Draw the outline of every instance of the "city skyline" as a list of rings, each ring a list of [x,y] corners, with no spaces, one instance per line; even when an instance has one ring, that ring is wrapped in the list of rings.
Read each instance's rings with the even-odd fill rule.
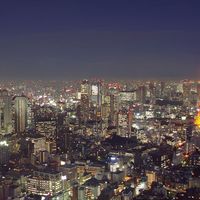
[[[198,8],[200,4],[198,1],[187,1],[126,1],[122,3],[121,1],[105,1],[97,2],[87,1],[81,2],[51,1],[33,2],[21,1],[9,3],[4,1],[1,6],[0,24],[1,28],[0,37],[0,78],[9,80],[32,79],[49,79],[64,80],[89,78],[93,77],[111,79],[138,79],[142,78],[147,79],[178,79],[191,78],[198,79],[200,72],[199,68],[200,37],[199,39],[200,23],[200,16]]]
[[[0,200],[141,200],[195,200],[200,199],[200,56],[200,0],[103,0],[99,1],[89,0],[82,1],[52,0],[33,1],[20,0],[0,2]]]
[[[119,81],[85,80],[78,81],[0,81],[0,100],[0,200],[14,199],[31,200],[92,200],[144,200],[148,199],[163,200],[172,200],[199,199],[200,191],[200,103],[200,81],[189,80],[165,81]]]

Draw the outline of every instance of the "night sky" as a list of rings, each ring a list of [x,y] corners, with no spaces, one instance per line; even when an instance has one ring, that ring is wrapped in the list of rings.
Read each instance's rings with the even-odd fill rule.
[[[190,0],[92,0],[12,0],[2,0],[0,3],[0,79],[77,79],[98,77],[101,78],[109,78],[136,79],[143,78],[148,79],[157,78],[161,79],[170,78],[200,78],[200,1]]]

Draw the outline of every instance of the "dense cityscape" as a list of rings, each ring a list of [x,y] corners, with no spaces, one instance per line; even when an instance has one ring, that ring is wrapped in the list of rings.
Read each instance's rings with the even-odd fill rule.
[[[5,81],[0,83],[0,199],[29,200],[45,199],[62,200],[142,200],[148,199],[159,200],[200,199],[200,96],[200,82],[191,80],[163,81],[137,81],[125,80],[123,81],[91,79],[76,81]]]
[[[10,0],[0,2],[0,200],[200,200],[200,36],[200,0],[71,0]]]

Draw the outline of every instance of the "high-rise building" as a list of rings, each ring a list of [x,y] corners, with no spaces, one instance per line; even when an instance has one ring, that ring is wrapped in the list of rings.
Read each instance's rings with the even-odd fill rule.
[[[83,80],[80,87],[82,87],[80,89],[82,94],[86,94],[89,95],[90,93],[90,85],[88,80]]]
[[[145,103],[146,99],[146,93],[147,91],[145,86],[140,86],[137,90],[137,100],[142,103]]]
[[[103,95],[102,104],[101,110],[102,116],[102,120],[106,121],[107,123],[108,121],[110,116],[111,104],[111,100],[110,95],[105,95],[104,97]]]
[[[200,100],[200,83],[198,83],[197,86],[197,90],[198,100]]]
[[[91,100],[93,104],[97,107],[100,107],[102,102],[102,86],[101,82],[98,82],[91,85]]]
[[[87,121],[89,117],[89,98],[87,94],[81,94],[81,111],[82,121]]]
[[[186,144],[186,154],[189,154],[191,142],[193,127],[192,123],[191,125],[190,123],[186,128],[185,136]]]
[[[17,133],[21,133],[25,131],[28,124],[28,101],[27,97],[23,96],[16,96],[14,99],[14,113],[15,119],[14,117],[15,123],[15,130]]]
[[[0,134],[3,133],[1,134],[11,133],[12,131],[12,102],[11,95],[10,97],[7,90],[0,90],[0,115],[1,113],[0,118]]]
[[[4,165],[8,163],[9,159],[9,154],[10,156],[9,150],[9,146],[7,142],[8,141],[2,140],[0,140],[0,165]]]
[[[129,112],[124,108],[125,109],[121,109],[118,113],[118,117],[117,126],[118,131],[117,131],[120,136],[127,136],[125,135],[129,134]]]
[[[45,136],[45,137],[50,138],[55,138],[56,136],[56,129],[57,123],[56,125],[56,120],[47,120],[45,121],[36,121],[35,123],[35,127],[36,133],[38,133]]]
[[[184,82],[183,85],[183,96],[186,101],[188,98],[189,98],[191,90],[191,86],[189,82]]]

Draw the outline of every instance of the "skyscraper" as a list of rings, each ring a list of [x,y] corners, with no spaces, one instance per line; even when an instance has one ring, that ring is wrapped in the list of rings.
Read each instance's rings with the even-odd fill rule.
[[[87,122],[86,121],[88,120],[89,116],[89,98],[87,94],[81,94],[81,110],[82,114],[81,112],[82,120],[83,121]]]
[[[85,94],[90,95],[90,85],[88,80],[83,80],[80,86],[81,88],[80,87],[80,92]]]
[[[12,102],[11,95],[10,97],[7,90],[0,90],[0,96],[1,108],[0,112],[1,110],[1,117],[0,132],[4,134],[7,133],[11,133],[12,131]]]
[[[137,100],[140,102],[145,103],[146,99],[146,87],[144,86],[140,86],[137,90]]]
[[[24,132],[27,126],[28,122],[28,101],[27,97],[23,96],[16,96],[14,99],[14,105],[15,121],[15,130],[17,133],[21,133]]]
[[[0,139],[0,165],[3,165],[8,163],[9,159],[9,154],[10,156],[9,151],[9,147],[7,141]]]
[[[96,106],[94,107],[100,107],[102,102],[102,84],[99,80],[98,82],[94,82],[91,86],[91,99],[92,103]]]

